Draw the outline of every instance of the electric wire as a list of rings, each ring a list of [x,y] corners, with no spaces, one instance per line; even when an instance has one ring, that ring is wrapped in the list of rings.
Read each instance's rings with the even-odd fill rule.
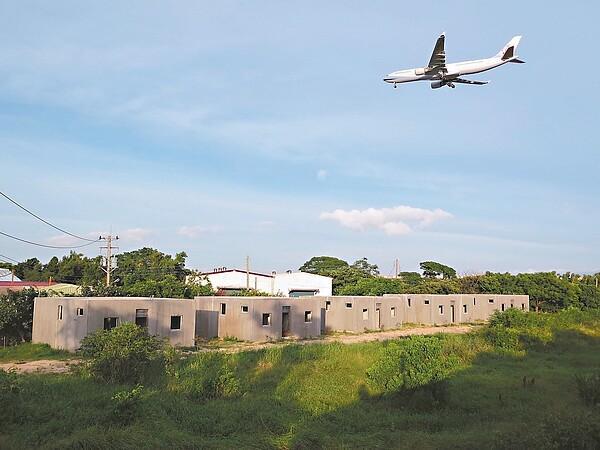
[[[1,191],[0,190],[0,194],[15,205],[34,217],[53,228],[75,238],[86,241],[92,242],[96,242],[98,241],[76,235],[60,228],[54,225],[40,217],[21,205]],[[78,247],[50,247],[53,248],[80,248]]]
[[[0,255],[0,259],[8,263],[11,262],[18,263],[20,262],[16,260],[1,254]]]
[[[37,246],[46,248],[61,249],[73,249],[85,247],[93,244],[98,242],[96,241],[92,241],[82,245],[76,246],[55,246],[44,244],[34,242],[13,236],[4,232],[0,231],[0,235],[2,235],[18,241]]]

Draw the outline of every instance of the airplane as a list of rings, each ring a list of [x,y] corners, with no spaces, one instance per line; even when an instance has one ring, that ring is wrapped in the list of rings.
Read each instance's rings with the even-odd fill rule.
[[[417,81],[432,81],[431,88],[436,89],[446,86],[455,89],[455,83],[475,85],[485,85],[490,81],[478,81],[461,78],[462,75],[468,75],[483,72],[497,67],[506,63],[525,63],[515,55],[515,51],[520,41],[522,36],[515,36],[505,45],[503,49],[491,58],[446,64],[445,49],[445,31],[437,40],[431,57],[427,67],[391,72],[383,81],[390,83],[396,88],[396,84]]]

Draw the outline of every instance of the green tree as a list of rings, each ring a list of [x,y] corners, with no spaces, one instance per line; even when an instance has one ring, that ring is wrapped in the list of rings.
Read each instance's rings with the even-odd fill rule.
[[[42,263],[36,258],[31,258],[19,263],[14,266],[15,271],[15,275],[20,279],[24,281],[46,281]]]
[[[448,266],[435,262],[431,261],[420,262],[420,267],[423,272],[423,276],[427,278],[436,278],[440,276],[444,279],[456,278],[456,271],[452,268]]]
[[[186,298],[191,298],[199,292],[203,292],[206,288],[192,284],[186,284],[186,276],[192,272],[185,267],[186,252],[181,252],[176,254],[175,258],[151,248],[144,248],[134,251],[128,252],[118,256],[118,268],[115,272],[115,285],[123,295]]]
[[[420,274],[416,272],[400,272],[399,275],[399,279],[400,279],[409,286],[414,286],[418,285],[422,282],[422,278]]]
[[[349,264],[347,262],[337,258],[328,256],[317,256],[319,257],[314,257],[304,263],[299,269],[299,271],[309,273],[328,276],[333,271],[340,269],[344,269],[349,267]]]
[[[520,274],[516,276],[518,284],[524,293],[530,296],[530,302],[535,306],[535,310],[551,311],[556,311],[572,306],[579,308],[583,305],[579,304],[578,289],[574,284],[568,281],[560,279],[555,272],[549,272],[547,273],[538,273]]]
[[[14,291],[10,290],[5,294],[0,294],[0,336],[6,337],[8,341],[12,343],[23,342],[31,339],[34,300],[36,296],[44,295],[46,294],[39,293],[34,289],[24,289],[19,291]]]
[[[369,263],[366,257],[358,260],[353,263],[350,267],[358,270],[364,273],[365,275],[373,277],[379,275],[379,270],[377,265]]]
[[[386,294],[396,294],[406,292],[405,284],[399,279],[393,279],[381,277],[370,277],[366,278],[360,278],[355,283],[343,285],[338,288],[338,295],[380,296]]]

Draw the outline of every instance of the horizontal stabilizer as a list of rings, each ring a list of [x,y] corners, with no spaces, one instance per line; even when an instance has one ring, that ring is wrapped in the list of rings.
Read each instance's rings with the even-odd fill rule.
[[[511,60],[508,62],[515,63],[525,63],[525,61],[523,61],[517,58],[515,58]]]

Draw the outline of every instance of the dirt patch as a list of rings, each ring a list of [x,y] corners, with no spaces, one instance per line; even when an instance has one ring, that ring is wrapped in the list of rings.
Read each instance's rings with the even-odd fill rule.
[[[79,362],[76,360],[36,360],[38,361],[18,362],[4,363],[0,365],[0,369],[7,371],[13,371],[21,374],[44,373],[68,373],[71,366]]]

